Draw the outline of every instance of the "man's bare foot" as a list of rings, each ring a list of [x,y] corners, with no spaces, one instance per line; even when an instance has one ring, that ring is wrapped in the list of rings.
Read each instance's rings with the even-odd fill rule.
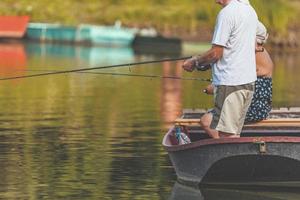
[[[234,134],[234,135],[229,136],[227,137],[234,138],[239,138],[241,136],[239,135]]]
[[[227,138],[225,137],[230,138],[237,138],[241,136],[239,135],[230,133],[220,132],[219,133],[220,138]]]

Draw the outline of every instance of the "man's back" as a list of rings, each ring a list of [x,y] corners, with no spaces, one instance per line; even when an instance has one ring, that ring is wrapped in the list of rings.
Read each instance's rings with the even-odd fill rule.
[[[213,83],[216,85],[240,85],[250,83],[256,81],[255,54],[255,43],[256,29],[258,21],[256,13],[252,7],[249,4],[235,0],[233,0],[221,10],[218,16],[212,43],[215,45],[219,45],[224,47],[223,57],[214,64],[213,70]]]

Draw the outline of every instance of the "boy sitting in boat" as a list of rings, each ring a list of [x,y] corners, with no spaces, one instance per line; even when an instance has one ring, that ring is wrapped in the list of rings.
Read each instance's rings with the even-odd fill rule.
[[[267,31],[265,27],[262,23],[259,23],[257,31],[257,38],[256,57],[256,61],[257,79],[255,83],[255,90],[253,98],[250,106],[246,115],[245,123],[250,123],[257,122],[263,120],[267,118],[272,108],[271,103],[272,105],[272,74],[274,65],[267,50],[263,46],[266,42],[268,35]]]

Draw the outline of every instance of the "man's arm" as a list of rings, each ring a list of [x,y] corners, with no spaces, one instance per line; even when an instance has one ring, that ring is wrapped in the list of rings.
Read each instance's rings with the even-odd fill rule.
[[[202,55],[193,56],[193,57],[189,59],[184,61],[183,66],[183,68],[187,71],[191,72],[192,71],[196,68],[201,66],[205,66],[215,62],[219,60],[223,55],[223,51],[224,47],[222,46],[217,45],[213,45],[211,49],[206,52]]]

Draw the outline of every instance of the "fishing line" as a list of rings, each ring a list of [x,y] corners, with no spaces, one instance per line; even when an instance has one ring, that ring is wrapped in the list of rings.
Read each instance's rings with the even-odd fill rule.
[[[18,76],[10,77],[0,78],[0,80],[8,80],[19,79],[35,77],[51,75],[61,74],[77,72],[89,71],[97,69],[105,69],[112,68],[132,66],[139,65],[156,63],[165,62],[170,62],[174,61],[185,60],[191,58],[191,56],[188,57],[174,58],[160,59],[162,60],[147,61],[131,63],[121,64],[114,65],[104,66],[89,68],[84,68],[69,70],[58,71],[35,74],[29,75]]]
[[[187,77],[169,76],[154,75],[150,74],[142,74],[124,73],[106,72],[76,72],[78,73],[95,74],[103,75],[120,76],[138,77],[145,78],[155,78],[168,79],[183,80],[200,81],[210,82],[213,80],[209,79],[197,78],[191,77]],[[56,70],[25,70],[28,71],[43,71],[56,72],[60,72]]]
[[[204,79],[200,78],[186,77],[170,76],[153,75],[147,74],[136,74],[120,73],[104,72],[81,72],[84,73],[100,74],[103,75],[113,75],[130,76],[136,77],[153,78],[169,79],[186,80],[203,81],[210,82],[213,80],[209,79]]]

